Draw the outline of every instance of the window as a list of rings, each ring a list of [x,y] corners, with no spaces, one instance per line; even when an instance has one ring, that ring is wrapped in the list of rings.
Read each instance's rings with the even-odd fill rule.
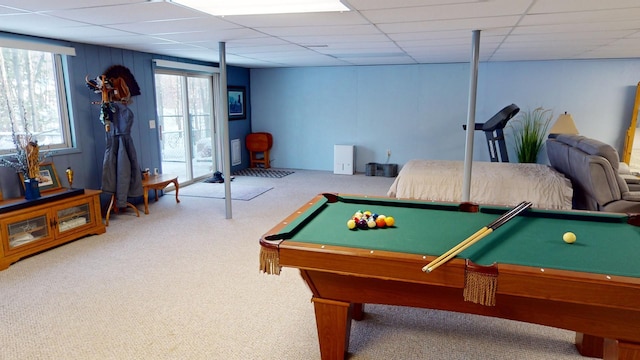
[[[62,56],[51,52],[0,47],[0,153],[11,153],[16,149],[13,140],[14,133],[19,136],[28,132],[37,140],[39,145],[46,149],[56,149],[72,147],[69,116],[67,105],[62,66]]]

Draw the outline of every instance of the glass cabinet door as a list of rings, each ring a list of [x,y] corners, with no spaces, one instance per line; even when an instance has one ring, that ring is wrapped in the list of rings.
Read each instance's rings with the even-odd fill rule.
[[[90,207],[88,203],[78,205],[58,210],[56,212],[58,231],[60,233],[74,229],[90,223],[91,217]]]
[[[46,214],[45,214],[24,220],[8,224],[9,246],[10,249],[30,243],[34,241],[50,237],[50,233]]]

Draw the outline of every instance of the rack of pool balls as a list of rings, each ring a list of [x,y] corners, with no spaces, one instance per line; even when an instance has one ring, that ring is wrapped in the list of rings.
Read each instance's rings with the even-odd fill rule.
[[[394,225],[395,221],[392,216],[387,216],[380,214],[373,213],[370,211],[362,211],[358,210],[347,222],[347,227],[351,230],[362,229],[381,228],[390,227]]]

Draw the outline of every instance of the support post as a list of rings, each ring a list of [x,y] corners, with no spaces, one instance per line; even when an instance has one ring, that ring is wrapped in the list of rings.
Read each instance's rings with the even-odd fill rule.
[[[469,92],[466,140],[466,147],[464,163],[464,172],[463,183],[462,202],[468,202],[470,199],[470,194],[471,176],[473,157],[473,146],[475,123],[476,98],[479,54],[480,30],[474,30],[472,34],[472,47],[471,58]]]
[[[222,151],[223,173],[225,188],[225,199],[226,219],[231,219],[232,217],[231,195],[230,180],[230,162],[231,164],[230,153],[229,133],[228,124],[228,104],[227,81],[226,56],[226,46],[225,42],[219,42],[220,74],[220,87],[221,103],[219,107],[221,113],[219,117],[221,126],[220,126],[222,138]]]

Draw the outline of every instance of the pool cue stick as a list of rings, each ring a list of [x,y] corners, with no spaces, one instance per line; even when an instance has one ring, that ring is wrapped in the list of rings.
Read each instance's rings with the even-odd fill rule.
[[[456,251],[463,246],[468,242],[472,241],[500,221],[500,219],[504,218],[508,216],[519,209],[527,203],[523,201],[515,207],[505,213],[499,217],[489,224],[485,226],[472,235],[468,237],[464,240],[440,256],[424,267],[423,266],[423,271],[427,272],[427,269],[447,256]]]
[[[428,273],[445,263],[466,249],[491,233],[495,230],[509,221],[532,205],[529,201],[502,216],[488,226],[486,230],[482,232],[474,238],[469,238],[460,243],[462,244],[454,248],[458,248],[447,255],[444,255],[439,257],[423,268],[423,271]]]
[[[491,228],[497,224],[500,220],[509,216],[514,212],[519,210],[523,206],[525,206],[526,202],[522,202],[516,206],[502,215],[489,224],[482,228],[472,235],[440,256],[440,257],[444,257],[455,251],[462,246],[467,242],[472,240],[478,236],[489,228]]]
[[[523,202],[498,218],[472,235],[422,268],[423,271],[429,273],[448,261],[464,250],[488,235],[501,226],[533,205],[529,202]]]

